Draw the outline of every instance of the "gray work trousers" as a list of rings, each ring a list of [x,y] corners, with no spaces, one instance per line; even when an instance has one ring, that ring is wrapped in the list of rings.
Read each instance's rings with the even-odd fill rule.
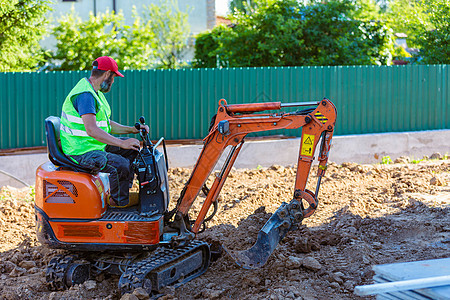
[[[132,163],[138,154],[138,151],[130,149],[123,149],[119,147],[107,145],[105,151],[98,150],[90,151],[81,155],[72,155],[71,157],[75,159],[81,166],[94,170],[96,172],[100,172],[109,173],[111,198],[115,201],[118,206],[126,206],[129,202],[129,189],[134,177],[134,173],[131,167]]]

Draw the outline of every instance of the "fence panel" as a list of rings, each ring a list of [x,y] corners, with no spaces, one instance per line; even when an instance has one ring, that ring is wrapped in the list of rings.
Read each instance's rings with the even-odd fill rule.
[[[163,136],[167,139],[198,139],[204,137],[208,130],[210,119],[216,113],[218,100],[224,98],[231,104],[278,101],[293,102],[319,100],[326,96],[337,105],[338,115],[335,135],[350,134],[445,129],[450,127],[449,90],[450,68],[446,65],[415,65],[411,66],[364,66],[251,68],[124,71],[125,78],[116,78],[111,92],[106,96],[112,107],[112,118],[120,123],[133,125],[141,115],[146,116],[153,138]],[[49,115],[59,116],[64,98],[81,77],[90,76],[88,71],[70,72],[26,73],[0,73],[0,149],[46,145],[43,121]],[[282,131],[278,130],[267,134],[299,135],[300,131]]]

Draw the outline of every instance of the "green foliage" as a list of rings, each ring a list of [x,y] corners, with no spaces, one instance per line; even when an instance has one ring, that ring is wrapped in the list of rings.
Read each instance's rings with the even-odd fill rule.
[[[397,46],[396,46],[394,50],[393,57],[394,60],[402,60],[406,58],[410,58],[411,56],[403,47]]]
[[[419,162],[426,160],[424,159],[411,159],[410,162],[412,164],[416,164],[421,163]]]
[[[178,61],[183,50],[186,46],[190,30],[187,19],[188,14],[180,11],[176,1],[163,1],[158,5],[153,4],[143,7],[141,15],[133,8],[134,23],[130,26],[125,25],[123,12],[116,13],[112,12],[101,13],[95,16],[91,13],[88,20],[82,21],[74,10],[59,19],[59,25],[53,29],[53,33],[57,41],[57,50],[52,59],[56,62],[61,62],[59,70],[89,70],[93,60],[100,56],[106,55],[114,57],[122,69],[146,69],[154,67],[165,68],[175,68],[181,66]]]
[[[35,69],[43,59],[44,54],[39,45],[38,42],[45,33],[45,26],[47,22],[45,15],[50,9],[48,0],[0,0],[0,72],[19,71],[27,71]]]
[[[392,164],[393,162],[391,158],[389,157],[391,156],[386,156],[382,157],[382,159],[381,164]]]
[[[31,200],[32,202],[35,198],[35,185],[31,185],[33,186],[30,186],[30,190],[29,197],[33,200]]]
[[[374,21],[363,21],[356,18],[368,18],[372,15],[363,15],[350,1],[330,1],[326,3],[316,2],[306,6],[301,5],[295,0],[255,0],[256,10],[250,15],[236,10],[232,17],[233,27],[222,26],[209,32],[200,34],[196,42],[195,67],[213,67],[218,66],[237,67],[282,66],[320,65],[336,65],[389,64],[393,48],[392,33],[383,23]]]
[[[250,66],[272,66],[295,65],[297,61],[295,53],[298,52],[302,43],[301,36],[300,10],[295,0],[288,0],[284,1],[270,1],[266,3],[257,0],[259,7],[251,16],[237,10],[232,20],[237,25],[231,28],[224,26],[217,27],[210,32],[201,34],[197,39],[194,66],[199,67],[227,66],[231,67]]]
[[[394,0],[390,1],[383,15],[383,18],[395,33],[405,33],[408,37],[407,41],[410,48],[419,48],[419,53],[413,57],[413,61],[426,64],[450,64],[450,49],[448,46],[450,42],[450,2],[447,0],[435,0],[431,1],[415,0]],[[397,52],[396,56],[399,56]]]
[[[429,64],[450,64],[450,1],[446,0],[436,0],[434,1],[424,1],[424,6],[428,16],[428,20],[421,22],[421,34],[417,37],[416,41],[421,49],[419,54],[422,59],[420,63]]]
[[[57,51],[53,58],[61,61],[60,70],[88,70],[92,68],[91,64],[97,57],[107,55],[115,57],[119,57],[120,52],[125,43],[123,39],[118,36],[122,35],[124,28],[123,24],[124,20],[123,13],[116,14],[112,12],[101,13],[96,16],[91,12],[88,20],[83,22],[72,7],[71,13],[60,18],[58,26],[54,28],[53,33],[57,41]]]
[[[409,47],[416,47],[417,45],[416,39],[422,34],[423,26],[428,27],[428,16],[423,5],[424,1],[398,0],[392,0],[389,4],[385,13],[384,12],[383,18],[392,29],[394,33],[405,33],[408,37],[408,43]]]
[[[369,21],[380,20],[381,14],[380,16],[381,9],[379,5],[375,1],[371,0],[357,0],[353,2],[353,9],[354,11],[353,18],[357,20],[365,21]]]
[[[213,68],[221,66],[221,62],[217,58],[217,53],[220,46],[220,39],[223,34],[227,34],[228,30],[226,26],[223,25],[214,27],[211,31],[206,31],[198,34],[196,38],[194,67],[203,68]]]
[[[231,0],[229,5],[230,11],[234,12],[235,11],[239,11],[247,14],[253,12],[256,7],[256,5],[255,0]]]
[[[155,56],[159,63],[159,67],[167,69],[175,68],[183,66],[177,60],[182,57],[182,54],[187,44],[190,32],[190,28],[188,20],[188,13],[179,10],[177,1],[171,0],[170,2],[166,1],[162,2],[158,5],[152,4],[148,6],[144,6],[144,18],[149,24],[150,29],[155,36]]]
[[[354,17],[367,17],[358,12],[350,1],[330,1],[324,4],[319,3],[305,7],[304,37],[307,48],[306,56],[310,64],[317,65],[383,65],[390,64],[392,58],[391,53],[393,50],[393,38],[391,30],[381,22],[377,21],[360,21]]]
[[[134,6],[132,14],[133,15],[134,21],[131,27],[124,27],[122,30],[121,35],[123,42],[123,46],[117,54],[118,62],[121,68],[126,69],[148,69],[153,67],[156,57],[156,52],[157,46],[155,33],[152,29],[152,23],[146,18],[142,18],[138,13]]]

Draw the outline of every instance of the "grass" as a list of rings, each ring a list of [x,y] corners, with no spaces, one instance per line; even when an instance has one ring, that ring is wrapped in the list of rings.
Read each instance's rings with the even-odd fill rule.
[[[391,156],[383,156],[382,159],[381,164],[392,164],[393,162],[391,158],[389,157]]]
[[[444,155],[443,155],[441,159],[431,159],[427,156],[425,156],[422,158],[421,159],[417,158],[411,158],[409,161],[409,163],[413,164],[417,164],[423,161],[434,160],[448,160],[449,158],[449,154],[447,153]],[[392,164],[393,162],[390,156],[383,156],[381,160],[381,164]]]
[[[0,190],[0,201],[15,200],[22,200],[28,202],[32,202],[34,201],[35,193],[35,187],[33,184],[32,186],[26,187],[19,189],[14,188],[2,187]]]

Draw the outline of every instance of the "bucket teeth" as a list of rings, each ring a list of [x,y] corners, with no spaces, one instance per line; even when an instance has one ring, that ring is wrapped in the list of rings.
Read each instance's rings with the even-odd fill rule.
[[[238,265],[246,269],[255,269],[263,266],[267,261],[279,243],[284,237],[288,231],[297,228],[298,223],[302,222],[303,216],[298,200],[293,199],[290,204],[283,203],[269,219],[258,234],[256,243],[249,249],[242,251],[231,251],[224,248],[233,258]]]

